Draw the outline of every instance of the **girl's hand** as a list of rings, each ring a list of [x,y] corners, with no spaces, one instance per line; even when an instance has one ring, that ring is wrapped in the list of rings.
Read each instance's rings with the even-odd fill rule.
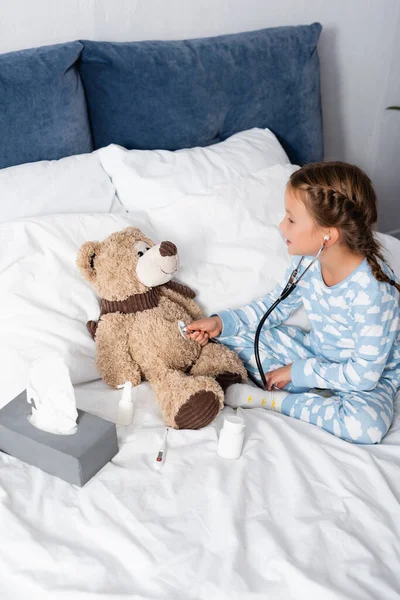
[[[209,318],[194,321],[186,326],[187,335],[188,339],[195,341],[203,346],[207,343],[209,339],[217,336],[221,333],[222,329],[222,322],[219,316],[214,316]]]
[[[187,333],[186,336],[188,339],[196,342],[200,345],[203,346],[207,344],[209,340],[209,338],[208,334],[202,331],[193,331],[191,334]]]
[[[291,364],[277,369],[265,374],[267,382],[267,388],[270,392],[273,386],[279,388],[283,388],[287,384],[291,382]]]

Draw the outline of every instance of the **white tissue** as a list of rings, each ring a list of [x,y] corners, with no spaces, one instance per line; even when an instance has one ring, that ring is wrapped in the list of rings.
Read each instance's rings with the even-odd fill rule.
[[[77,413],[75,395],[68,368],[63,359],[58,355],[51,355],[37,360],[32,363],[27,386],[27,401],[32,407],[32,414],[28,417],[31,423],[38,428],[54,434],[73,434],[76,430]]]

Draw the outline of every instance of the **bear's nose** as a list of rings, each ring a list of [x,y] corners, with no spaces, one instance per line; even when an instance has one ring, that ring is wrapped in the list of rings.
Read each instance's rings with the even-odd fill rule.
[[[160,244],[160,248],[159,251],[161,255],[161,256],[165,257],[166,256],[175,256],[177,253],[177,247],[172,242],[168,241],[164,241]]]

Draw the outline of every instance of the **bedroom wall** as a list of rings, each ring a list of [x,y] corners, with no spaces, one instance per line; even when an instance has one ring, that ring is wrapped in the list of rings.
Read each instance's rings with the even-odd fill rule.
[[[320,21],[324,27],[319,46],[321,68],[326,160],[339,159],[355,163],[365,169],[374,181],[380,201],[380,219],[379,228],[383,231],[397,230],[400,238],[400,112],[384,110],[387,105],[400,103],[400,2],[396,0],[265,0],[34,0],[0,0],[0,53],[25,48],[83,38],[118,41],[153,39],[176,39],[208,36],[282,25],[292,25]]]

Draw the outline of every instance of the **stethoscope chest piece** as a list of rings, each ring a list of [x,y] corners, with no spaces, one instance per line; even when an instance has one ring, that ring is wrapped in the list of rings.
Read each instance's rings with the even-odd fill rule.
[[[185,323],[183,321],[179,320],[178,323],[178,328],[180,333],[182,337],[186,339],[187,332]]]

